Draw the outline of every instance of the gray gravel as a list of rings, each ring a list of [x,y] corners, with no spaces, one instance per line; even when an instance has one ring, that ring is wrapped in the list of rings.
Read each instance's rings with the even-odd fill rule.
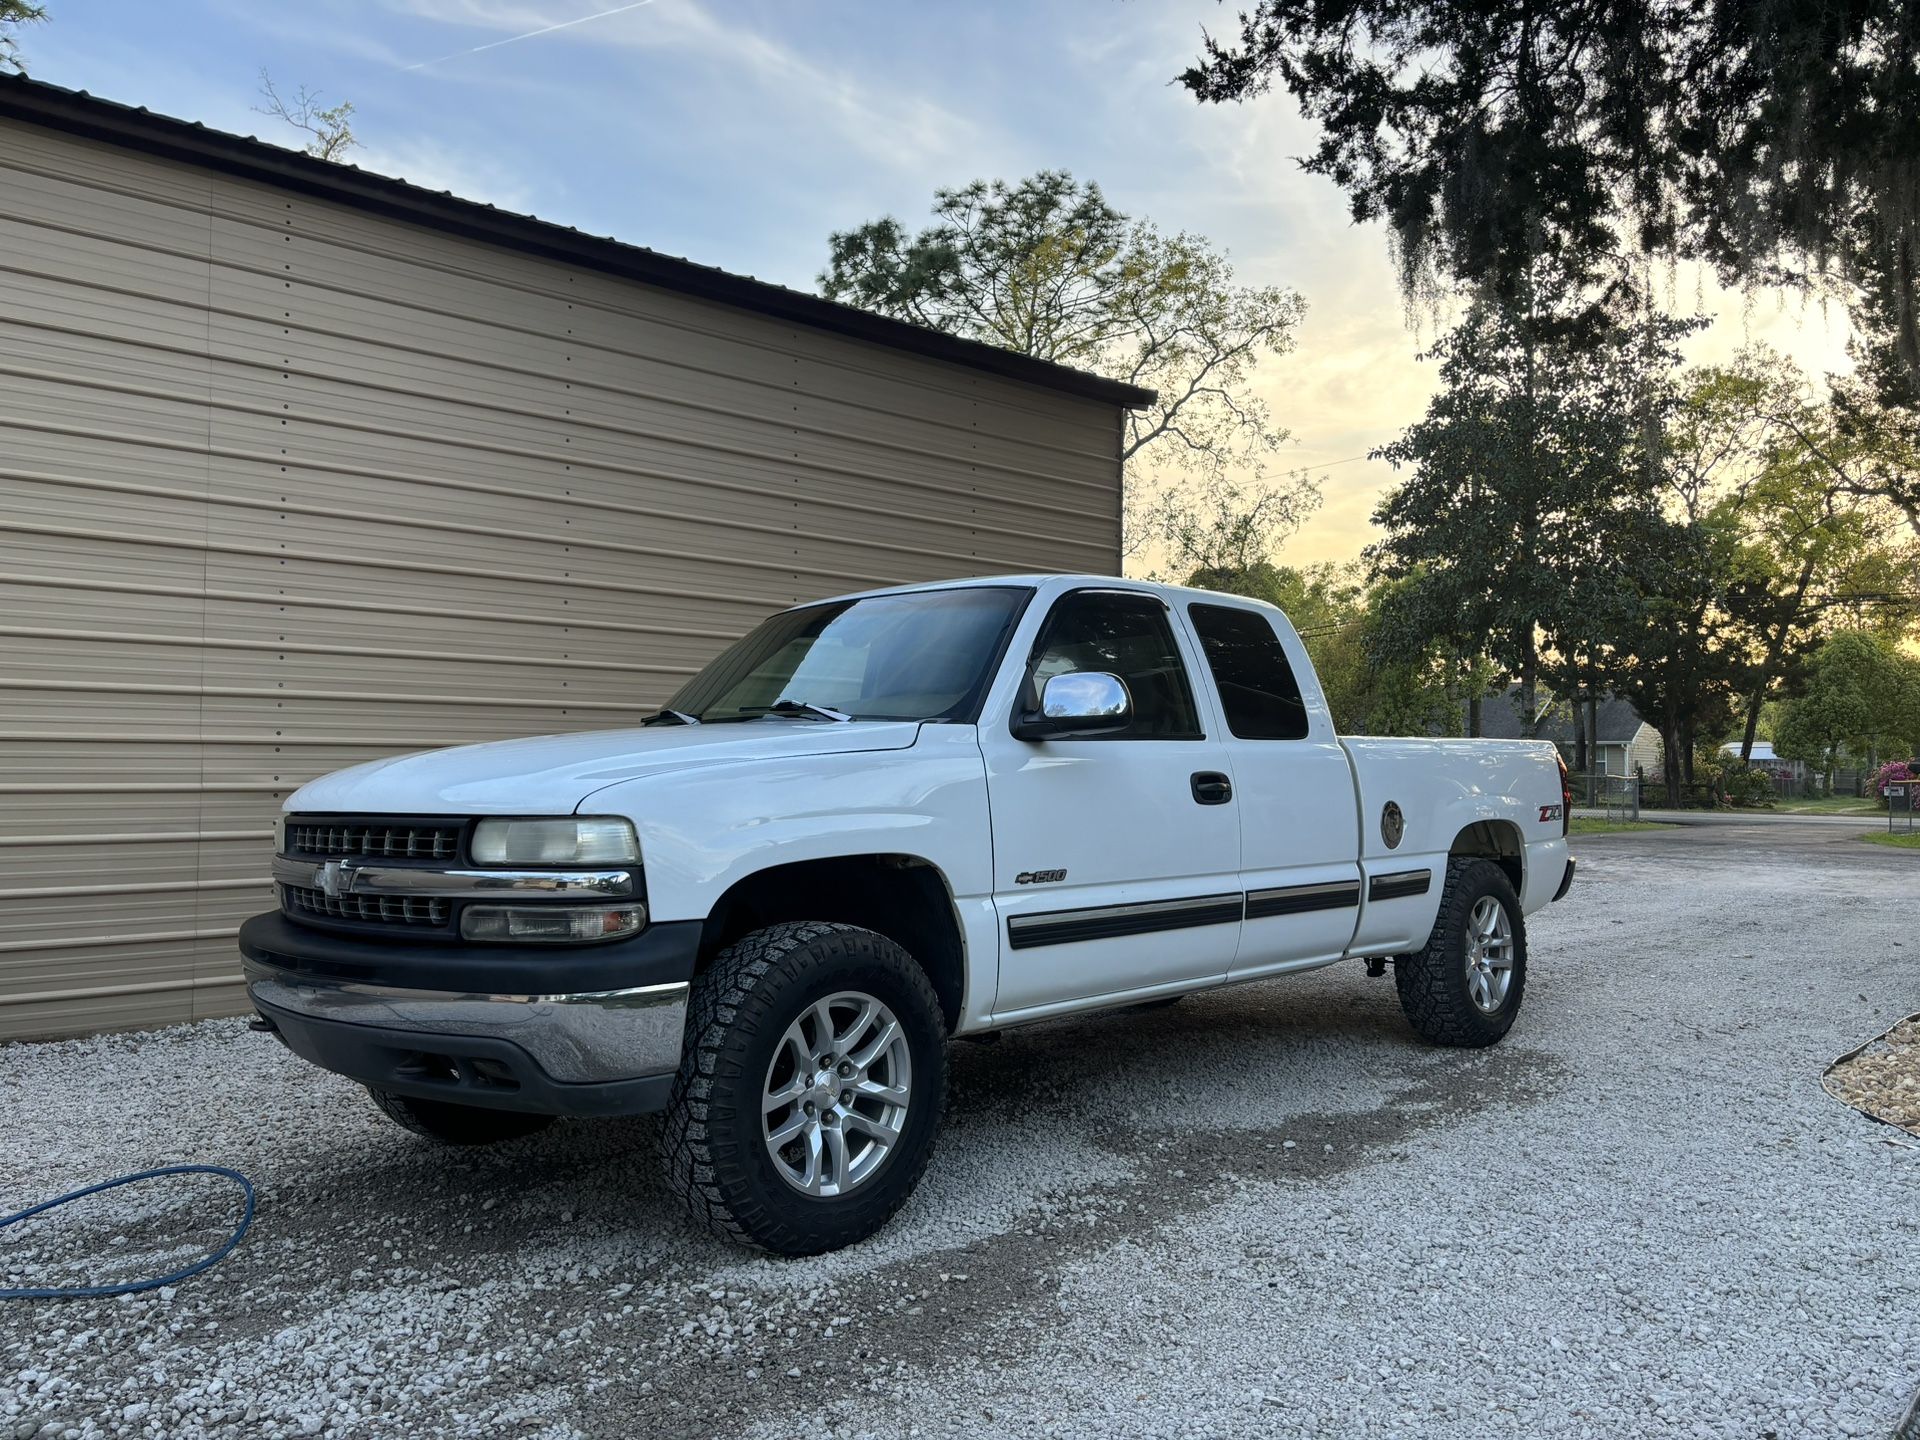
[[[236,1022],[0,1050],[0,1210],[136,1167],[195,1159],[238,1166],[261,1185],[259,1223],[233,1259],[163,1298],[0,1305],[0,1436],[425,1436],[1160,1435],[1887,1437],[1920,1371],[1920,1148],[1825,1096],[1817,1078],[1830,1058],[1920,1006],[1920,939],[1898,899],[1920,864],[1826,829],[1796,838],[1736,831],[1590,839],[1573,896],[1535,921],[1527,1008],[1506,1045],[1476,1055],[1423,1050],[1408,1037],[1390,987],[1350,965],[1140,1013],[1056,1024],[957,1049],[949,1127],[925,1185],[893,1227],[855,1252],[785,1263],[730,1250],[683,1225],[657,1180],[653,1122],[569,1123],[535,1139],[476,1154],[429,1148],[380,1119],[353,1086],[305,1067]],[[134,1273],[181,1242],[217,1240],[237,1201],[214,1180],[115,1194],[0,1243],[0,1284]]]

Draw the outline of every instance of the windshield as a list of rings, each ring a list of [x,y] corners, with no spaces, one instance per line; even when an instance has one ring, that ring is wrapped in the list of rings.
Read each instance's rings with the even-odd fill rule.
[[[668,707],[709,723],[757,718],[788,702],[782,714],[795,718],[795,706],[823,707],[854,719],[952,720],[971,717],[990,678],[990,670],[1030,590],[985,586],[903,593],[806,607],[774,615],[708,665],[668,702]]]

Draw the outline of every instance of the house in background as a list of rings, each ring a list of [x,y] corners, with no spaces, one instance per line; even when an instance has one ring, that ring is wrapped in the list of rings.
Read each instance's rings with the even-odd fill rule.
[[[1808,769],[1804,761],[1781,759],[1770,741],[1755,740],[1748,761],[1754,767],[1768,770],[1776,777],[1776,784],[1783,780],[1791,783],[1787,793],[1802,794],[1808,777]],[[1738,741],[1721,746],[1721,754],[1729,758],[1737,758],[1741,748]]]
[[[1616,696],[1602,697],[1595,710],[1595,735],[1589,739],[1589,772],[1623,777],[1637,772],[1656,777],[1662,772],[1662,744],[1657,730],[1642,719],[1628,701]],[[1489,696],[1482,703],[1482,735],[1487,738],[1525,738],[1521,723],[1518,687],[1511,687],[1505,694]],[[1554,741],[1571,766],[1575,763],[1578,749],[1572,704],[1541,697],[1546,716],[1538,726],[1535,738]]]

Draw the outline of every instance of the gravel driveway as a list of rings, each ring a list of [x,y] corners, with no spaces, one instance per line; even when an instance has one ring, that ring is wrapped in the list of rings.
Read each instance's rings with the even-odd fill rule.
[[[565,1124],[539,1138],[480,1153],[429,1149],[379,1118],[358,1091],[228,1021],[152,1034],[0,1049],[0,1210],[141,1166],[194,1159],[237,1166],[260,1183],[260,1220],[234,1258],[165,1298],[0,1306],[0,1434],[674,1437],[798,1435],[1886,1437],[1920,1372],[1920,1150],[1821,1092],[1825,1063],[1920,1005],[1920,936],[1895,896],[1920,878],[1920,859],[1821,827],[1588,837],[1570,899],[1534,920],[1527,1008],[1503,1047],[1470,1055],[1423,1049],[1410,1040],[1388,980],[1368,981],[1356,965],[1194,999],[1168,1010],[1055,1024],[957,1048],[949,1125],[925,1185],[889,1230],[851,1253],[787,1263],[729,1250],[682,1225],[656,1177],[653,1121]],[[87,1272],[119,1274],[182,1232],[214,1239],[235,1198],[217,1182],[183,1181],[172,1191],[120,1192],[0,1247],[0,1284],[58,1275],[61,1255],[104,1254]]]

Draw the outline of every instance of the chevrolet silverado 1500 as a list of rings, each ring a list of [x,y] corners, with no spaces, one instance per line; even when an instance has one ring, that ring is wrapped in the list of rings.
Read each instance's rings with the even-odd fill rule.
[[[721,1234],[781,1253],[813,1253],[870,1235],[905,1201],[928,1163],[945,1098],[947,1040],[1102,1007],[1129,1006],[1353,959],[1391,968],[1412,1029],[1438,1045],[1487,1046],[1513,1024],[1527,981],[1526,917],[1570,885],[1564,769],[1546,742],[1337,738],[1302,642],[1279,610],[1238,597],[1115,579],[1044,575],[931,584],[806,604],[769,617],[636,728],[464,746],[369,763],[312,781],[286,802],[272,866],[280,906],[247,922],[240,940],[257,1020],[302,1058],[363,1083],[390,1119],[424,1137],[464,1145],[524,1136],[556,1118],[662,1110],[665,1166],[695,1216]]]

